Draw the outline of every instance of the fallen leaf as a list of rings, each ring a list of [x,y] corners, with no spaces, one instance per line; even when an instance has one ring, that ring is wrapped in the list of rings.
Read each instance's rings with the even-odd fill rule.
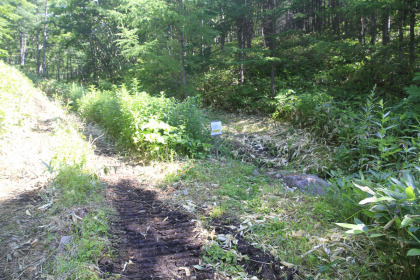
[[[294,264],[283,261],[279,262],[284,266],[289,267],[287,268],[292,268],[296,266],[295,264],[294,266]]]
[[[194,265],[193,267],[198,270],[205,270],[205,268],[199,265]]]
[[[185,267],[179,267],[179,269],[181,269],[185,270],[186,276],[189,277],[191,275],[190,270],[189,268]]]
[[[214,228],[210,234],[210,237],[212,241],[213,241],[215,234],[215,230]]]

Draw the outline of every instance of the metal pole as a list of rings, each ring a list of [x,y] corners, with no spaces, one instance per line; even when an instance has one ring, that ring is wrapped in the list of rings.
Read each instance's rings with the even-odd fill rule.
[[[218,161],[219,159],[218,152],[219,154],[218,143],[217,138],[219,137],[215,136],[215,140],[216,152],[216,157]]]

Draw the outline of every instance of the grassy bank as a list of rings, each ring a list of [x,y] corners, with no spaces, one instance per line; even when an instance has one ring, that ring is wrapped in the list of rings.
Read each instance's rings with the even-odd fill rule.
[[[17,170],[29,170],[35,174],[24,173],[23,178],[15,179],[16,187],[10,193],[18,197],[7,200],[1,210],[3,215],[14,221],[13,225],[4,226],[0,235],[2,245],[1,274],[14,279],[23,276],[32,279],[43,276],[52,279],[100,279],[104,277],[99,267],[101,258],[109,257],[110,251],[108,236],[108,219],[112,209],[103,202],[103,185],[91,167],[94,160],[92,145],[85,140],[78,127],[71,123],[60,108],[48,101],[39,90],[35,88],[31,81],[16,69],[0,62],[0,110],[2,134],[0,135],[2,142],[1,148],[2,162],[1,175],[9,170],[11,164]],[[19,166],[20,162],[15,159],[16,155],[9,150],[13,142],[22,142],[27,137],[34,148],[26,151],[42,159],[27,158],[42,168],[32,169],[24,162]],[[25,191],[24,186],[18,185],[26,183],[25,177],[47,177],[46,183],[38,182],[40,190]],[[48,116],[39,116],[43,110],[52,110]],[[28,146],[23,145],[18,148],[24,153]],[[8,184],[18,175],[9,175]],[[30,240],[26,243],[15,242],[21,239]],[[29,245],[29,252],[24,248]],[[44,158],[47,154],[51,158]],[[40,135],[36,140],[33,137]],[[3,259],[4,249],[6,253]],[[20,139],[16,139],[17,134]]]

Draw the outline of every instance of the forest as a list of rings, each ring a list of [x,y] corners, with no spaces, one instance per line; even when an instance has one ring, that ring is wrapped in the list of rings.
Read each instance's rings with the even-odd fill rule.
[[[182,184],[186,193],[195,185],[218,185],[217,198],[228,201],[210,209],[203,219],[207,222],[239,213],[251,223],[244,238],[285,261],[291,260],[303,272],[294,279],[418,279],[420,275],[420,17],[420,0],[72,0],[0,0],[0,58],[4,81],[0,86],[0,137],[20,121],[17,96],[33,95],[18,89],[22,73],[51,98],[60,102],[65,110],[74,112],[87,123],[95,123],[113,140],[120,151],[147,164],[156,161],[166,164],[178,161],[187,161],[178,171],[165,177],[159,184],[166,191]],[[270,223],[257,224],[264,215],[283,212],[270,204],[275,191],[273,178],[261,178],[255,174],[270,174],[273,170],[314,174],[327,181],[330,188],[324,198],[305,197],[307,207],[321,219],[319,223],[337,226],[355,244],[350,251],[362,259],[341,257],[340,246],[333,258],[324,245],[315,246],[303,232],[318,231],[315,227],[298,225],[295,221],[282,221],[269,215]],[[215,243],[206,246],[199,267],[211,267],[230,279],[244,279],[256,275],[262,279],[278,279],[246,272],[245,258],[240,252]],[[42,161],[59,185],[80,173],[87,181],[94,177],[85,171],[86,157],[69,162],[62,156],[55,155],[51,161]],[[230,132],[220,140],[221,164],[214,161],[214,143],[209,134],[209,121],[220,118]],[[238,149],[238,142],[251,142],[258,138],[261,151],[255,153]],[[81,193],[67,201],[68,205],[89,203],[80,197],[94,189],[78,189]],[[94,279],[105,275],[85,273],[70,279]],[[226,173],[226,179],[208,179],[206,174],[215,174],[216,170]],[[65,279],[67,270],[50,269]],[[306,221],[303,212],[285,207]],[[205,205],[201,198],[193,197],[194,205]],[[247,129],[237,118],[243,118],[251,124]],[[322,248],[329,258],[313,253]],[[293,266],[283,265],[288,278]],[[235,182],[232,169],[240,175]],[[184,208],[191,209],[192,205],[184,201]],[[104,255],[105,247],[94,254]],[[259,217],[250,219],[251,212]]]

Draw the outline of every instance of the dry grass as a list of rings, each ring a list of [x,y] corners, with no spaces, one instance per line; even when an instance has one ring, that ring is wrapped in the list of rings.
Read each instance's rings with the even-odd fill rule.
[[[206,117],[210,120],[221,120],[223,127],[222,141],[228,148],[232,155],[241,160],[248,161],[260,166],[271,168],[293,170],[306,173],[324,173],[332,163],[332,157],[335,148],[326,144],[326,142],[314,137],[312,133],[306,129],[294,128],[290,123],[284,122],[277,122],[270,118],[261,116],[255,116],[231,114],[222,112],[208,112]]]

